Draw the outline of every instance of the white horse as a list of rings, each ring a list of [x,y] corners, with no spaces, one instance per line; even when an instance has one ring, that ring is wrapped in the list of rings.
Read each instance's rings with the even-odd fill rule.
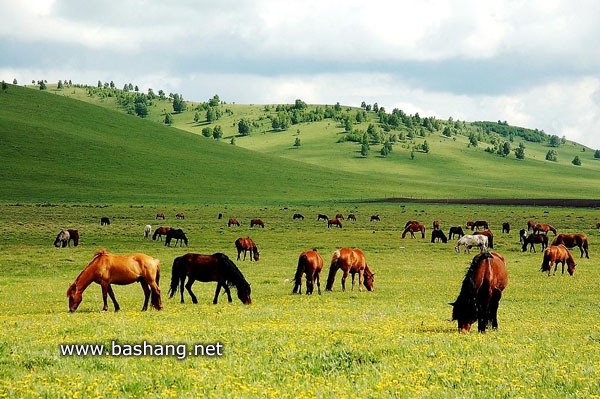
[[[460,253],[460,247],[463,246],[465,247],[465,252],[469,254],[472,247],[479,247],[481,252],[487,251],[488,243],[488,237],[484,235],[465,235],[459,239],[455,248],[456,253]]]
[[[57,248],[61,248],[67,247],[70,239],[70,235],[68,231],[66,230],[61,230],[58,234],[54,242],[54,246]]]
[[[146,225],[144,229],[144,238],[147,239],[150,237],[151,232],[152,228],[151,225]]]

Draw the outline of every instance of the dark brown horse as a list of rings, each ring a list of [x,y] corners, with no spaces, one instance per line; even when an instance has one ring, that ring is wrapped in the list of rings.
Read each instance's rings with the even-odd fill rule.
[[[585,257],[589,259],[588,248],[588,240],[586,235],[582,233],[577,233],[573,234],[560,234],[553,240],[551,245],[557,245],[562,244],[569,249],[572,249],[576,247],[580,249],[581,256],[582,258],[585,252]]]
[[[171,227],[161,226],[154,231],[152,238],[152,240],[156,240],[158,239],[162,241],[162,236],[164,235],[166,236],[169,231],[170,231]]]
[[[102,286],[103,305],[103,311],[108,311],[107,294],[109,295],[114,305],[115,311],[119,311],[120,307],[116,300],[111,284],[126,285],[139,282],[143,289],[145,298],[142,311],[147,310],[149,298],[153,307],[158,310],[162,309],[161,293],[159,288],[160,270],[160,260],[142,253],[119,255],[110,254],[103,249],[95,253],[92,260],[69,287],[66,294],[69,299],[69,312],[75,312],[82,300],[82,294],[89,285],[94,282]]]
[[[484,220],[478,220],[474,221],[467,221],[466,223],[466,227],[471,229],[472,231],[477,230],[480,228],[487,230],[489,227],[488,222]]]
[[[109,218],[107,217],[101,217],[101,226],[107,226],[111,224],[109,223],[111,223]]]
[[[73,241],[73,245],[76,247],[78,246],[79,242],[79,234],[78,230],[74,229],[68,229],[69,236],[69,240],[68,245],[70,245],[70,241]]]
[[[345,282],[348,274],[352,274],[352,291],[354,287],[355,274],[358,274],[358,283],[359,291],[362,291],[362,284],[364,284],[368,291],[374,291],[374,275],[369,268],[362,250],[356,248],[352,249],[348,248],[342,248],[335,251],[332,258],[326,288],[327,291],[331,291],[335,280],[335,276],[338,269],[342,269],[343,273],[341,283],[342,287],[342,291],[345,291]]]
[[[185,219],[185,217],[184,213],[177,213],[176,215],[176,219]]]
[[[431,239],[431,243],[433,243],[437,241],[439,242],[440,241],[444,243],[447,243],[447,238],[445,234],[444,234],[442,230],[436,229],[438,230],[432,230]]]
[[[422,238],[425,238],[425,232],[426,230],[424,225],[417,223],[419,222],[413,222],[415,223],[408,224],[405,228],[403,232],[401,237],[405,239],[406,233],[410,233],[412,238],[415,238],[414,232],[421,232]]]
[[[548,246],[548,236],[545,234],[531,234],[528,236],[524,237],[523,241],[522,250],[524,253],[527,249],[528,244],[529,246],[529,252],[536,252],[535,245],[533,244],[541,244],[541,250],[544,251]]]
[[[181,248],[183,242],[187,247],[188,245],[188,239],[186,235],[182,229],[178,229],[170,228],[168,232],[166,233],[165,246],[170,246],[171,241],[174,237],[175,240],[176,238],[175,247],[177,247],[178,242]]]
[[[344,217],[342,213],[337,213],[335,217],[335,218],[340,220],[344,220]]]
[[[239,221],[235,218],[229,218],[228,223],[228,227],[232,227],[230,226],[234,225],[239,227],[240,225]]]
[[[243,260],[245,261],[246,257],[246,253],[249,251],[251,252],[250,261],[254,260],[255,261],[259,261],[259,252],[256,245],[253,240],[249,237],[240,237],[235,241],[235,245],[238,253],[237,260],[240,260],[241,253],[243,252],[244,256]]]
[[[492,231],[488,229],[480,231],[476,231],[472,234],[475,235],[484,235],[488,237],[488,248],[489,248],[493,249],[494,237]]]
[[[164,213],[160,212],[162,213],[157,213],[155,219],[160,219],[165,220],[165,216]]]
[[[356,217],[355,214],[348,214],[347,216],[347,220],[350,221],[356,221]]]
[[[67,247],[70,239],[70,234],[68,230],[61,230],[56,237],[54,242],[54,246],[57,248],[63,248]]]
[[[568,273],[572,276],[575,271],[576,264],[570,252],[564,245],[561,244],[556,246],[552,245],[547,248],[544,252],[543,262],[541,266],[540,271],[547,272],[549,277],[553,263],[554,265],[554,271],[553,275],[555,275],[557,269],[558,263],[562,263],[562,274],[564,274],[565,264],[567,264],[567,269]]]
[[[342,228],[342,224],[340,220],[338,219],[329,219],[328,222],[328,228],[333,227],[331,226]]]
[[[317,219],[317,221],[321,220],[325,220],[325,221],[329,220],[328,216],[324,214],[318,214]]]
[[[380,219],[379,215],[372,215],[370,218],[370,222],[377,221],[378,221],[379,223]]]
[[[502,223],[502,233],[506,233],[509,234],[510,232],[510,224],[509,222],[506,222]]]
[[[296,219],[304,220],[304,216],[303,215],[299,213],[295,213],[293,216],[293,220],[298,220]]]
[[[465,235],[463,230],[461,226],[454,226],[449,229],[448,237],[449,239],[453,239],[454,236],[458,236],[458,238],[459,238]]]
[[[482,252],[474,257],[462,283],[461,291],[453,304],[452,320],[457,320],[459,332],[468,333],[472,324],[476,321],[478,322],[478,332],[484,333],[490,321],[492,329],[498,329],[497,311],[502,294],[508,283],[508,273],[504,258],[496,252]]]
[[[299,257],[296,273],[294,279],[295,283],[292,294],[301,294],[302,276],[304,273],[306,276],[306,294],[309,295],[313,294],[315,280],[317,285],[319,295],[321,295],[320,280],[320,276],[323,266],[323,259],[317,251],[318,250],[315,249],[302,252]]]
[[[557,231],[554,227],[549,224],[545,223],[539,223],[534,226],[533,231],[534,235],[536,233],[542,232],[546,234],[549,232],[547,231],[551,231],[556,235],[557,235]]]
[[[264,228],[264,222],[260,219],[251,219],[250,226],[251,228],[255,226],[261,226],[259,227]]]
[[[227,295],[230,303],[232,302],[230,287],[235,285],[238,297],[243,304],[251,304],[251,288],[241,272],[238,268],[225,254],[219,253],[208,255],[189,253],[182,256],[175,258],[173,262],[172,275],[169,296],[171,299],[178,290],[178,285],[181,293],[181,303],[184,303],[184,285],[186,277],[188,279],[185,287],[191,297],[193,303],[198,303],[197,298],[191,290],[192,285],[196,280],[202,282],[209,282],[216,281],[217,283],[213,304],[217,304],[221,288],[223,288]]]

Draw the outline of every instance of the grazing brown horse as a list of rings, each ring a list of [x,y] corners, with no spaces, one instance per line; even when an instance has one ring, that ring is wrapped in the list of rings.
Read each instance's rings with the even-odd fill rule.
[[[472,234],[475,235],[484,235],[488,237],[488,248],[492,248],[493,250],[493,244],[494,240],[493,239],[494,237],[492,232],[490,231],[492,230],[486,229],[488,230],[476,231]]]
[[[372,215],[370,218],[370,222],[377,221],[378,221],[379,223],[380,219],[379,215]]]
[[[523,238],[522,250],[524,253],[527,249],[528,243],[530,248],[528,252],[536,252],[535,245],[533,244],[541,244],[541,250],[544,251],[548,246],[548,236],[545,234],[531,234]]]
[[[539,223],[535,225],[533,229],[533,233],[537,233],[542,232],[546,234],[549,232],[547,231],[552,231],[556,237],[557,231],[554,227],[549,224],[545,223]]]
[[[251,219],[250,226],[251,228],[255,226],[261,226],[259,227],[264,228],[264,222],[260,219]]]
[[[318,214],[317,219],[317,221],[321,220],[325,220],[325,221],[329,220],[328,216],[324,214]]]
[[[342,287],[342,291],[345,291],[345,282],[348,274],[352,274],[352,291],[354,287],[355,276],[358,272],[358,283],[359,291],[362,291],[362,284],[364,284],[368,291],[374,291],[374,275],[369,268],[362,250],[355,248],[341,248],[334,252],[331,263],[326,287],[326,291],[331,291],[335,280],[335,276],[338,269],[342,269],[343,273],[341,283]]]
[[[561,244],[556,246],[552,245],[545,249],[544,254],[543,261],[541,266],[540,271],[547,272],[549,277],[553,263],[554,265],[554,271],[553,275],[555,275],[557,270],[558,263],[562,263],[562,274],[564,274],[565,262],[567,265],[567,269],[568,273],[572,276],[575,270],[576,264],[572,255],[568,249],[563,245]]]
[[[107,217],[101,217],[101,226],[105,226],[110,225],[110,219]]]
[[[188,280],[185,286],[194,304],[198,303],[197,298],[191,290],[192,285],[196,280],[202,282],[209,282],[216,281],[217,283],[213,304],[217,304],[221,288],[223,288],[227,295],[230,303],[232,302],[230,287],[235,285],[238,297],[243,304],[251,304],[251,287],[237,266],[224,253],[217,253],[210,255],[189,253],[174,259],[173,263],[171,283],[168,297],[172,298],[178,290],[178,285],[181,293],[181,303],[184,303],[184,284],[187,276]]]
[[[344,218],[343,214],[339,213],[337,213],[335,217],[335,218],[340,220],[344,220]]]
[[[432,226],[433,230],[439,230],[440,228],[440,222],[438,220],[434,220]]]
[[[160,219],[165,220],[165,216],[164,213],[160,212],[162,213],[157,213],[155,219]]]
[[[467,221],[466,223],[466,227],[471,229],[472,231],[477,230],[481,227],[482,228],[487,230],[489,227],[488,222],[484,220],[477,220],[475,221]]]
[[[342,224],[340,220],[338,219],[329,219],[328,222],[328,228],[333,227],[331,226],[342,228]]]
[[[560,234],[552,241],[551,245],[557,245],[562,244],[569,249],[571,249],[575,247],[579,248],[581,253],[580,257],[583,257],[584,253],[589,260],[588,247],[588,240],[586,235],[582,233],[576,233],[574,234]]]
[[[459,238],[465,235],[463,230],[461,226],[454,226],[449,229],[448,237],[449,239],[453,239],[454,236],[458,236]]]
[[[410,220],[406,222],[404,228],[405,229],[411,225],[415,224],[416,225],[421,224],[418,221],[414,220]]]
[[[110,297],[117,312],[120,308],[115,297],[111,284],[126,285],[139,282],[143,289],[145,298],[142,311],[147,310],[149,298],[153,307],[158,310],[162,309],[161,293],[159,288],[160,270],[160,260],[142,253],[138,253],[122,255],[114,255],[99,249],[94,255],[92,260],[69,287],[66,294],[69,299],[69,312],[75,312],[82,300],[82,294],[89,285],[94,282],[101,286],[104,305],[102,311],[108,311],[107,293]]]
[[[353,214],[348,214],[347,219],[349,221],[356,221],[356,216]]]
[[[184,213],[177,213],[176,215],[176,219],[185,219]]]
[[[536,224],[534,221],[534,220],[529,219],[531,220],[528,220],[527,225],[527,231],[533,231]]]
[[[239,221],[235,218],[230,218],[228,221],[228,227],[232,227],[230,226],[234,225],[239,227],[240,225]]]
[[[309,295],[313,294],[315,280],[317,285],[319,295],[321,295],[320,280],[320,276],[323,266],[323,259],[317,251],[318,250],[314,249],[313,250],[305,251],[300,254],[298,261],[298,265],[294,279],[295,283],[292,294],[301,294],[302,276],[304,273],[306,276],[306,294]]]
[[[510,223],[506,222],[505,221],[502,225],[502,233],[506,233],[509,234],[510,232]]]
[[[408,225],[403,232],[401,237],[405,239],[406,233],[410,233],[412,238],[415,238],[414,232],[421,232],[422,238],[425,238],[425,232],[426,230],[424,225],[420,224],[417,222]]]
[[[152,238],[153,241],[157,240],[157,238],[162,241],[162,236],[165,235],[166,237],[167,233],[171,230],[171,227],[161,226],[154,231]]]
[[[298,220],[296,219],[304,220],[304,216],[303,215],[299,213],[295,213],[293,216],[293,220]]]
[[[497,311],[502,294],[508,283],[508,273],[503,256],[495,252],[482,252],[475,256],[463,280],[461,290],[455,302],[453,303],[452,320],[458,320],[458,332],[467,333],[474,322],[478,321],[478,330],[481,334],[485,332],[490,321],[492,329],[498,329]]]
[[[240,259],[241,254],[243,250],[244,257],[243,259],[245,262],[247,250],[251,252],[250,261],[254,260],[255,261],[259,261],[259,252],[256,245],[253,240],[249,237],[240,237],[235,241],[235,245],[238,253],[237,260],[241,260]]]

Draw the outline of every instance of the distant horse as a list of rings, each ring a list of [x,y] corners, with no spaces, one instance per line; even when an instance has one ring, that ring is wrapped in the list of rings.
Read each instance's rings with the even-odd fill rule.
[[[342,228],[342,224],[340,220],[338,219],[329,219],[328,222],[328,228],[333,227],[331,226]]]
[[[523,244],[525,243],[525,239],[527,238],[527,231],[524,229],[520,229],[519,232],[520,243]]]
[[[405,239],[406,233],[410,233],[412,238],[415,238],[414,232],[421,232],[422,238],[425,238],[425,232],[426,230],[424,225],[420,224],[417,222],[418,223],[413,223],[408,225],[403,232],[401,237]]]
[[[369,268],[362,250],[356,248],[352,249],[348,248],[341,248],[334,252],[331,263],[326,287],[326,291],[331,291],[335,280],[335,276],[339,268],[344,272],[341,281],[342,287],[342,291],[345,291],[345,282],[348,274],[352,274],[352,291],[354,287],[355,276],[358,272],[358,283],[359,291],[362,291],[362,284],[364,284],[368,291],[374,291],[374,275]]]
[[[483,235],[487,236],[488,240],[488,248],[494,249],[494,238],[493,234],[491,230],[487,229],[488,230],[476,231],[472,234],[475,235]]]
[[[239,227],[240,225],[239,221],[235,218],[230,218],[228,221],[228,227],[232,227],[230,226],[234,225]]]
[[[551,245],[557,245],[562,244],[569,249],[571,249],[575,247],[579,248],[581,253],[580,257],[583,257],[584,253],[589,260],[588,247],[588,240],[586,235],[582,233],[576,233],[574,234],[560,234],[553,240]]]
[[[165,220],[165,216],[164,213],[160,212],[162,213],[157,213],[155,219],[160,219]]]
[[[79,243],[79,234],[78,230],[74,229],[69,229],[66,231],[70,234],[69,235],[68,245],[70,245],[70,241],[74,241],[73,242],[74,247],[77,247]]]
[[[497,311],[502,294],[508,283],[508,273],[504,258],[496,252],[482,252],[474,257],[470,266],[465,275],[460,292],[455,302],[453,303],[452,320],[458,320],[458,332],[467,333],[474,322],[478,321],[478,332],[484,333],[490,321],[492,329],[498,329]]]
[[[444,234],[442,230],[432,230],[431,239],[431,243],[434,243],[437,239],[438,243],[440,241],[444,243],[447,243],[447,238],[445,234]]]
[[[184,213],[177,213],[176,215],[176,219],[185,219]]]
[[[150,225],[146,225],[144,228],[144,238],[146,239],[150,238],[151,230],[152,230],[152,226]]]
[[[510,223],[506,222],[505,221],[502,225],[502,233],[506,233],[509,234],[510,232]]]
[[[255,261],[259,261],[259,252],[256,245],[253,240],[249,237],[240,237],[235,241],[235,245],[238,253],[237,260],[240,260],[240,256],[243,250],[244,258],[245,262],[247,250],[251,252],[250,261],[254,260]]]
[[[489,226],[487,221],[483,220],[477,220],[475,221],[467,221],[466,223],[466,227],[471,229],[472,231],[477,230],[481,227],[483,229],[489,229]]]
[[[178,284],[181,295],[181,303],[184,303],[184,285],[186,276],[188,280],[185,286],[194,304],[198,303],[197,298],[191,290],[192,286],[195,281],[206,282],[216,281],[217,283],[213,304],[217,304],[221,288],[223,288],[228,297],[228,302],[232,302],[230,287],[235,286],[237,290],[237,296],[243,304],[251,304],[251,289],[250,285],[236,265],[224,253],[217,253],[210,255],[190,253],[175,258],[173,262],[171,283],[168,297],[172,298],[178,290]]]
[[[114,255],[100,249],[94,255],[92,260],[69,287],[66,294],[69,299],[69,312],[75,312],[82,300],[82,295],[86,288],[93,282],[99,284],[102,288],[103,304],[103,311],[108,311],[107,293],[110,297],[117,312],[120,308],[115,297],[111,284],[126,285],[139,282],[143,289],[145,298],[142,311],[147,310],[149,298],[153,307],[158,310],[162,309],[161,292],[159,287],[160,271],[160,260],[142,253],[138,253],[122,255]]]
[[[66,230],[61,230],[56,237],[54,242],[54,246],[57,248],[62,248],[67,247],[70,239],[70,233]]]
[[[454,226],[449,229],[448,237],[449,239],[453,239],[454,236],[458,236],[459,238],[465,235],[463,230],[461,226]]]
[[[567,270],[569,275],[573,275],[575,270],[576,264],[570,252],[564,245],[561,244],[556,246],[552,245],[545,249],[544,254],[543,261],[541,266],[540,271],[547,272],[549,277],[553,263],[554,265],[554,271],[553,275],[555,275],[557,269],[558,263],[562,263],[562,274],[564,274],[565,262],[567,265]]]
[[[170,230],[166,233],[165,246],[170,246],[171,241],[174,237],[176,239],[175,246],[176,247],[177,247],[178,242],[181,248],[183,242],[187,247],[188,245],[188,239],[186,235],[182,229],[178,229],[170,228]]]
[[[162,241],[162,236],[167,234],[171,228],[172,227],[167,227],[163,226],[158,228],[154,231],[152,238],[153,241],[157,240],[157,238]]]
[[[440,229],[440,222],[438,220],[434,220],[432,226],[433,230],[437,230]]]
[[[318,214],[317,219],[317,221],[321,220],[325,220],[325,221],[329,220],[328,216],[324,214]]]
[[[529,219],[531,220],[528,220],[527,225],[527,231],[533,231],[536,224],[534,221],[534,220]]]
[[[596,228],[599,229],[600,229],[600,222],[597,222],[596,224]]]
[[[463,246],[465,247],[465,253],[470,253],[470,249],[473,247],[479,247],[480,252],[486,252],[488,245],[488,237],[485,235],[465,235],[458,239],[455,249],[456,253],[460,253],[460,247]]]
[[[340,220],[344,220],[344,218],[343,214],[339,213],[337,213],[335,217],[335,218]]]
[[[315,249],[302,252],[299,257],[296,273],[294,279],[295,283],[292,294],[301,294],[302,276],[304,273],[306,276],[306,294],[309,295],[313,294],[315,280],[317,285],[319,295],[321,295],[320,280],[320,276],[323,266],[323,259],[317,251],[318,250]]]
[[[101,217],[101,226],[106,226],[111,224],[109,223],[111,223],[109,218],[107,217]]]
[[[221,213],[219,213],[218,216],[218,220],[221,220],[223,218],[223,214]]]
[[[545,234],[530,234],[524,238],[522,246],[522,250],[524,253],[527,249],[528,244],[529,246],[529,252],[536,252],[535,245],[533,244],[541,244],[541,250],[544,251],[548,246],[548,236]]]
[[[548,231],[552,231],[556,237],[557,234],[557,230],[552,226],[546,223],[537,223],[533,229],[533,233],[543,232],[547,235]]]
[[[347,216],[347,220],[350,221],[356,221],[356,216],[353,214],[348,214]]]
[[[259,227],[264,228],[264,222],[260,219],[251,219],[250,226],[251,228],[255,226],[261,226]]]
[[[293,216],[293,220],[298,220],[296,219],[304,220],[304,216],[303,215],[299,213],[295,213]]]
[[[377,221],[378,221],[379,223],[380,219],[379,215],[372,215],[370,218],[370,222]]]

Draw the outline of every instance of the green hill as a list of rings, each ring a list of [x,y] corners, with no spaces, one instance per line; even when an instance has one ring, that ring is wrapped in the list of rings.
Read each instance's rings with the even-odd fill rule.
[[[351,133],[364,134],[370,124],[376,126],[383,138],[396,135],[391,154],[380,156],[381,143],[372,145],[368,157],[361,156],[361,143],[339,140],[349,137],[339,117],[291,124],[285,130],[273,129],[271,121],[280,111],[277,106],[220,104],[221,117],[208,124],[202,103],[188,103],[186,112],[172,113],[173,126],[163,124],[165,112],[173,112],[169,100],[154,100],[145,119],[126,113],[127,108],[110,96],[87,95],[83,88],[41,91],[11,85],[0,96],[0,134],[2,138],[0,175],[4,184],[0,188],[0,200],[13,202],[154,203],[295,203],[302,202],[372,200],[394,197],[427,198],[596,198],[600,163],[593,159],[593,150],[568,141],[557,147],[558,162],[545,161],[549,144],[526,141],[520,136],[512,137],[511,147],[525,143],[525,159],[519,160],[512,155],[505,157],[487,152],[494,142],[501,143],[502,136],[485,132],[481,126],[465,122],[437,121],[437,128],[410,130],[404,126],[391,130],[380,121],[376,113],[344,106],[341,111],[349,116],[364,112],[364,121],[353,120]],[[202,136],[202,130],[220,125],[224,136],[218,141]],[[468,146],[469,138],[462,129],[470,129],[491,142],[480,141],[477,146]],[[238,122],[247,119],[253,126],[248,136],[238,135]],[[329,106],[306,106],[313,112],[328,112]],[[441,131],[447,125],[459,130],[448,137]],[[570,164],[575,155],[583,161],[581,167]],[[419,151],[426,140],[430,152]],[[406,135],[413,130],[420,133],[411,138]],[[233,137],[236,145],[229,144]]]

